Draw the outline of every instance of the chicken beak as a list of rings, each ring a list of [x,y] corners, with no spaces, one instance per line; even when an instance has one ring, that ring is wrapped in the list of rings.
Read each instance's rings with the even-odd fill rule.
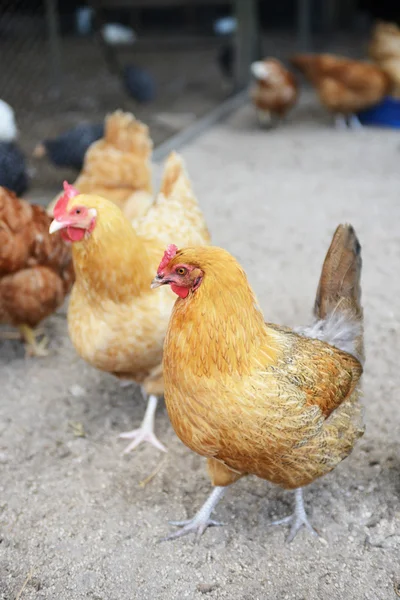
[[[157,288],[169,282],[166,280],[161,276],[160,275],[156,275],[156,276],[153,280],[150,287],[153,289]]]
[[[49,233],[52,234],[68,226],[69,225],[65,222],[54,219],[51,223],[49,229]]]

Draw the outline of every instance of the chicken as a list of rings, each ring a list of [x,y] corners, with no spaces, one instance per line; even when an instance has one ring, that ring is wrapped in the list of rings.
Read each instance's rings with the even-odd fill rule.
[[[18,130],[15,118],[14,110],[4,101],[0,99],[0,185],[12,191],[18,195],[24,194],[28,187],[29,181],[26,164],[25,157],[23,153],[17,144]]]
[[[59,235],[51,237],[48,231],[51,220],[42,207],[29,204],[19,198],[12,192],[4,188],[0,188],[0,323],[18,327],[27,345],[27,353],[39,356],[46,354],[46,338],[37,343],[33,329],[44,319],[55,311],[63,302],[66,295],[71,289],[74,278],[71,251]]]
[[[68,167],[79,170],[83,167],[83,163],[86,152],[90,146],[104,136],[104,124],[99,124],[81,123],[58,136],[52,139],[45,139],[34,148],[33,157],[39,159],[46,157],[56,166],[63,167]]]
[[[227,251],[214,247],[180,249],[169,245],[151,287],[169,284],[179,297],[175,303],[165,341],[163,362],[166,406],[175,432],[190,449],[208,459],[208,470],[214,489],[204,505],[191,521],[177,522],[183,528],[168,537],[175,538],[194,531],[199,537],[208,525],[217,524],[208,518],[227,486],[247,474],[252,474],[288,489],[296,489],[294,514],[281,521],[291,525],[289,541],[303,525],[313,532],[304,508],[302,488],[333,469],[351,452],[356,441],[363,433],[359,401],[363,354],[363,319],[360,301],[360,277],[361,265],[360,246],[352,226],[338,226],[323,266],[315,304],[315,321],[311,326],[296,333],[288,328],[266,323],[242,268]]]
[[[371,41],[369,47],[369,55],[375,62],[389,77],[392,85],[391,95],[400,99],[400,27],[393,23],[378,22],[374,28]]]
[[[76,275],[76,282],[73,288],[68,313],[69,334],[76,350],[81,357],[93,366],[121,378],[134,380],[141,385],[144,396],[149,397],[147,410],[141,427],[121,436],[133,440],[125,452],[132,450],[143,441],[148,441],[160,449],[165,449],[153,433],[153,424],[158,396],[163,395],[162,358],[163,342],[175,296],[168,289],[160,298],[151,292],[150,287],[153,273],[159,261],[159,255],[173,233],[181,242],[199,245],[209,243],[209,234],[180,157],[173,153],[167,161],[160,194],[145,216],[131,224],[116,205],[98,196],[82,194],[72,198],[67,184],[65,193],[55,207],[55,218],[50,228],[52,232],[60,230],[63,236],[73,243],[73,259]]]
[[[291,58],[291,64],[301,71],[315,88],[322,104],[336,116],[336,126],[340,128],[350,126],[359,127],[360,123],[355,114],[379,103],[390,90],[390,82],[388,77],[378,66],[365,62],[353,60],[338,56],[327,54],[316,55],[308,54],[300,54]]]
[[[265,124],[270,125],[273,116],[283,118],[286,114],[296,103],[298,96],[298,87],[295,78],[292,73],[285,68],[281,62],[275,59],[266,59],[252,63],[251,71],[257,82],[255,86],[251,89],[251,98],[257,110],[258,118],[261,125]]]
[[[148,127],[136,120],[132,114],[117,111],[106,118],[104,138],[93,143],[86,152],[83,169],[73,185],[81,193],[98,195],[106,198],[117,204],[126,214],[127,218],[131,219],[144,215],[153,202],[151,175],[151,160],[152,142],[149,136]],[[48,212],[52,217],[54,207],[59,198],[58,195],[48,208]]]

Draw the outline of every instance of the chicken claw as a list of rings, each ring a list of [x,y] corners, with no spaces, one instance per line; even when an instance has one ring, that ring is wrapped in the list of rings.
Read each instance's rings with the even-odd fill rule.
[[[210,520],[210,515],[225,492],[227,488],[220,486],[216,486],[211,493],[203,505],[191,520],[179,521],[170,521],[169,524],[183,528],[161,539],[160,541],[166,541],[178,538],[191,533],[195,533],[195,539],[197,543],[206,529],[211,526],[221,526],[224,524],[211,519]]]
[[[357,115],[353,114],[348,116],[348,125],[350,129],[357,129],[355,130],[363,129],[363,126],[359,119]]]
[[[41,340],[37,342],[37,336],[42,335],[40,331],[35,331],[27,325],[20,325],[18,328],[20,333],[24,340],[26,345],[26,356],[44,357],[49,355],[48,348],[49,339],[44,335]]]
[[[139,446],[143,442],[148,442],[159,450],[164,452],[168,452],[166,448],[158,439],[154,433],[154,417],[158,400],[156,396],[150,394],[148,401],[146,411],[140,428],[127,432],[121,433],[118,438],[125,439],[132,439],[132,441],[124,450],[122,454],[127,454]]]
[[[295,510],[293,514],[289,516],[271,523],[273,525],[290,524],[290,531],[286,541],[289,543],[293,540],[303,525],[315,536],[319,537],[319,535],[315,529],[311,526],[306,513],[304,505],[302,488],[295,489]]]

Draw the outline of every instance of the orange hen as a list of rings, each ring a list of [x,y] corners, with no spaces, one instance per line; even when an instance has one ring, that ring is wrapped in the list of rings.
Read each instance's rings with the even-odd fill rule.
[[[26,343],[27,353],[35,355],[46,355],[47,339],[37,342],[33,329],[44,319],[54,312],[63,302],[72,285],[74,278],[71,251],[59,235],[51,237],[48,230],[51,220],[42,207],[30,204],[17,198],[16,194],[0,186],[0,323],[18,327]]]
[[[312,326],[297,332],[265,322],[254,294],[241,267],[229,253],[219,248],[209,247],[179,250],[170,245],[153,282],[153,287],[169,283],[180,297],[175,304],[165,342],[163,359],[166,405],[175,432],[190,449],[207,458],[210,477],[215,488],[205,504],[191,521],[176,523],[183,528],[169,537],[178,537],[194,531],[198,535],[215,522],[210,520],[211,512],[228,485],[247,474],[252,474],[288,489],[296,489],[295,514],[283,520],[291,525],[290,540],[303,525],[315,533],[308,521],[302,498],[302,488],[335,468],[351,451],[356,441],[362,434],[359,400],[363,353],[363,326],[360,302],[360,247],[352,226],[339,226],[325,260],[315,303],[315,321]]]
[[[388,92],[390,88],[390,82],[388,77],[378,66],[365,62],[353,60],[338,56],[327,54],[316,55],[308,54],[300,54],[291,58],[291,62],[310,82],[315,88],[323,106],[336,116],[336,126],[341,127],[349,125],[354,126],[360,126],[355,114],[379,103]]]
[[[139,121],[130,113],[125,113],[119,110],[106,117],[104,138],[93,143],[87,150],[82,171],[73,185],[81,193],[98,195],[106,198],[117,204],[123,211],[127,218],[131,219],[144,215],[153,202],[151,175],[151,154],[153,145],[149,135],[148,127]],[[53,208],[59,197],[58,195],[48,208],[49,215],[53,216]]]
[[[61,230],[63,235],[73,243],[73,259],[76,275],[76,282],[73,288],[68,313],[69,333],[74,346],[81,357],[95,367],[125,379],[132,379],[141,385],[144,394],[149,397],[148,408],[141,428],[122,435],[133,440],[125,451],[133,450],[141,441],[148,441],[161,449],[165,449],[153,434],[153,422],[158,396],[163,395],[162,358],[163,342],[175,296],[168,289],[160,298],[151,292],[150,287],[153,273],[167,239],[173,235],[183,242],[199,245],[208,243],[209,235],[181,159],[173,153],[167,161],[160,194],[145,216],[131,224],[116,205],[101,197],[83,194],[73,197],[67,192],[56,205],[52,231]]]
[[[287,70],[281,62],[275,59],[266,59],[252,63],[251,71],[256,80],[256,83],[251,90],[251,98],[256,109],[260,124],[271,124],[273,116],[283,118],[287,113],[296,103],[298,96],[298,87],[295,78],[291,72]]]
[[[400,27],[394,23],[378,22],[374,28],[371,41],[369,47],[369,55],[375,62],[389,77],[392,85],[391,95],[400,99]]]

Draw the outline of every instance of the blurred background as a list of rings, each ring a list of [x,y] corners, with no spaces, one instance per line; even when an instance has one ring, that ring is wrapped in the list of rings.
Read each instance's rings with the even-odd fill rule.
[[[285,60],[289,54],[301,50],[337,52],[356,58],[365,56],[365,46],[374,19],[397,21],[400,17],[400,3],[396,0],[283,0],[276,2],[248,0],[229,2],[214,0],[96,0],[86,3],[76,0],[0,0],[1,98],[14,109],[19,132],[18,143],[27,158],[27,168],[31,178],[30,186],[36,196],[44,192],[48,195],[59,188],[63,177],[76,177],[76,170],[54,168],[50,161],[31,157],[33,152],[39,157],[38,143],[83,123],[102,124],[105,114],[118,108],[131,111],[148,125],[156,146],[195,121],[248,83],[249,64],[252,59],[270,55]],[[101,128],[89,134],[100,138]]]

